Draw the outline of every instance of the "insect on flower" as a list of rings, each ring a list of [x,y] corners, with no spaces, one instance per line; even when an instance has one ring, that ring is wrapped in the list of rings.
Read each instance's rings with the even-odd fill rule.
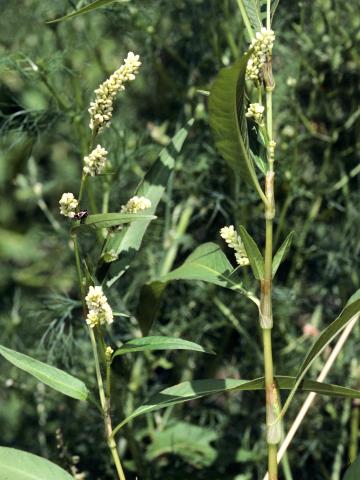
[[[76,213],[75,214],[73,218],[75,219],[73,220],[80,220],[80,223],[83,224],[85,220],[88,215],[88,210],[83,210]]]

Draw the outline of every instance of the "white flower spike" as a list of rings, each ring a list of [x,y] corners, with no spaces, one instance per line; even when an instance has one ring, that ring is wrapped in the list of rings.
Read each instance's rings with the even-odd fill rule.
[[[248,61],[247,66],[246,74],[247,78],[252,80],[255,82],[259,82],[261,78],[262,69],[266,62],[270,60],[272,53],[273,46],[275,39],[275,34],[273,30],[262,27],[261,31],[256,33],[256,37],[251,41],[250,49],[252,49],[252,53]]]
[[[104,169],[106,164],[108,151],[100,146],[102,145],[98,145],[89,155],[84,157],[84,165],[83,172],[88,175],[94,176],[100,174]]]
[[[151,207],[151,201],[145,197],[141,196],[135,196],[131,198],[130,198],[126,204],[121,207],[121,212],[124,213],[137,213],[141,211],[145,210]]]
[[[249,118],[253,118],[255,122],[262,126],[264,125],[263,118],[263,114],[265,109],[264,106],[258,103],[254,103],[250,104],[246,113],[245,116]]]
[[[245,266],[250,263],[245,250],[244,246],[240,237],[235,230],[233,225],[229,225],[231,226],[226,226],[221,229],[220,232],[221,237],[225,240],[229,247],[235,250],[235,257],[237,262],[239,266]]]
[[[106,323],[109,324],[113,323],[113,313],[105,295],[104,294],[101,286],[90,286],[87,296],[85,298],[88,309],[88,314],[86,319],[86,323],[92,328]]]
[[[141,64],[139,60],[139,55],[135,55],[133,52],[129,52],[123,64],[104,82],[95,91],[96,96],[94,101],[90,103],[89,114],[90,112],[90,121],[89,128],[99,134],[105,126],[109,126],[112,117],[113,105],[114,99],[118,92],[125,89],[124,83],[134,80]]]
[[[68,192],[63,194],[59,202],[60,208],[60,214],[65,216],[69,218],[74,218],[75,216],[76,210],[78,206],[78,201],[74,196],[72,193]]]

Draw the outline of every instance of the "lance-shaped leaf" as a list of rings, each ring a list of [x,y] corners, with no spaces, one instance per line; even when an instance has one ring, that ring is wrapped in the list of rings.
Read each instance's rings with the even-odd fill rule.
[[[331,342],[346,326],[351,319],[360,312],[360,288],[348,301],[345,307],[335,321],[330,324],[326,329],[322,331],[307,355],[297,374],[295,384],[286,401],[282,410],[285,413],[290,404],[297,389],[313,363]]]
[[[11,363],[20,369],[30,374],[48,386],[66,395],[79,400],[86,400],[88,393],[85,383],[69,374],[55,367],[51,366],[33,358],[5,347],[0,345],[0,354]]]
[[[165,389],[151,398],[120,423],[114,430],[114,434],[127,423],[138,416],[170,406],[197,399],[205,396],[227,392],[263,390],[265,386],[264,376],[253,380],[217,379],[187,381]],[[360,391],[353,389],[325,383],[309,380],[304,380],[299,387],[302,391],[308,391],[315,392],[320,394],[350,398],[360,398]],[[296,382],[296,377],[280,376],[275,376],[276,382],[279,389],[292,389]]]
[[[256,279],[263,279],[264,275],[264,260],[262,255],[256,243],[244,227],[240,225],[239,229],[239,233],[249,259],[252,270]]]
[[[223,157],[233,171],[251,185],[255,186],[258,193],[263,200],[266,199],[257,179],[253,161],[249,153],[247,125],[245,114],[245,79],[246,67],[250,54],[248,53],[230,67],[226,67],[220,71],[213,84],[210,91],[209,104],[209,117],[210,125],[212,129],[216,146]]]
[[[174,280],[199,280],[215,284],[223,287],[232,288],[240,288],[239,282],[236,282],[236,278],[234,275],[234,270],[227,258],[218,245],[210,242],[199,246],[189,256],[182,265],[165,275],[159,278],[160,281],[165,283]]]
[[[218,245],[210,242],[196,248],[194,252],[186,259],[182,265],[165,275],[152,282],[150,282],[142,288],[141,307],[138,311],[138,319],[142,332],[146,335],[149,331],[155,319],[161,303],[162,294],[168,282],[176,280],[199,280],[235,290],[246,296],[258,306],[258,300],[252,293],[245,290],[236,276],[235,270],[230,263],[227,258]]]
[[[272,277],[274,278],[275,275],[280,265],[284,259],[287,255],[290,248],[294,232],[290,232],[276,253],[273,259],[272,270]]]
[[[255,33],[260,31],[262,27],[262,23],[260,15],[260,11],[258,3],[256,0],[243,0],[243,4],[251,25],[254,32]]]
[[[24,451],[6,447],[0,447],[0,480],[72,480],[75,478],[55,464],[45,459],[33,454]]]
[[[128,214],[116,212],[112,213],[107,213],[90,215],[85,218],[82,222],[78,221],[72,228],[72,230],[80,228],[91,227],[97,229],[108,228],[141,220],[151,221],[157,217],[149,214],[139,214],[141,213]]]
[[[181,150],[189,130],[193,123],[191,119],[185,126],[178,131],[169,144],[160,153],[159,157],[143,179],[136,191],[136,195],[148,198],[151,202],[151,206],[147,211],[148,214],[154,214],[167,185],[170,175],[173,170],[175,163],[175,158]],[[120,232],[111,235],[105,243],[102,254],[102,258],[114,258],[119,257],[119,260],[113,263],[111,272],[113,277],[109,284],[109,286],[117,280],[127,269],[132,259],[140,248],[145,233],[151,220],[139,220],[130,224]],[[97,273],[97,277],[102,281],[108,273],[109,264],[101,264]]]
[[[148,351],[161,350],[188,350],[206,353],[214,353],[204,349],[202,346],[196,343],[186,340],[180,338],[164,336],[149,336],[145,337],[133,339],[125,343],[113,353],[113,359],[114,357],[128,353]]]
[[[115,1],[123,3],[130,1],[128,0],[95,0],[95,1],[71,13],[59,18],[47,22],[45,22],[49,24],[62,21],[65,20],[84,14],[88,13],[101,7],[103,7],[115,2]]]

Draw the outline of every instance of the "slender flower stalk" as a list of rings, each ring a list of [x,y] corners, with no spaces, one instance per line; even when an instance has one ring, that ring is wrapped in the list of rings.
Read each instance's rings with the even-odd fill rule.
[[[271,1],[267,0],[267,16],[266,27],[262,27],[252,38],[250,47],[251,55],[247,64],[246,77],[254,83],[257,89],[259,103],[251,103],[245,115],[249,118],[253,118],[264,134],[267,150],[268,168],[265,178],[265,190],[266,202],[264,202],[265,212],[265,240],[263,276],[260,281],[261,293],[259,312],[259,320],[262,331],[264,362],[267,439],[269,480],[278,480],[277,450],[281,437],[281,427],[279,416],[281,410],[280,406],[278,390],[274,377],[274,372],[272,346],[272,331],[273,325],[272,302],[272,273],[273,251],[273,221],[275,216],[274,173],[275,150],[276,144],[273,138],[272,105],[272,92],[275,85],[272,74],[272,51],[275,38],[275,34],[271,29],[270,7]],[[249,19],[244,8],[240,9],[245,25],[249,25]],[[263,87],[266,93],[266,108],[262,105],[261,100]],[[243,3],[239,0],[239,6]]]

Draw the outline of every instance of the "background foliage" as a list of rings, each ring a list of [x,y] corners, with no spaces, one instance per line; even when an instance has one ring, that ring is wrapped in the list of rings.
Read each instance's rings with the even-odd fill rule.
[[[207,98],[197,90],[208,90],[217,71],[238,58],[247,45],[236,2],[231,0],[133,0],[112,5],[62,23],[48,25],[44,23],[88,2],[19,0],[2,4],[0,39],[0,192],[0,246],[1,270],[0,343],[66,369],[91,383],[94,375],[86,332],[81,321],[72,251],[69,247],[67,227],[58,214],[58,200],[63,191],[72,191],[78,181],[88,133],[88,103],[96,86],[117,67],[129,49],[141,54],[143,64],[139,76],[121,98],[111,128],[105,134],[114,173],[109,201],[113,211],[126,201],[175,130],[192,117],[196,119],[171,177],[156,221],[151,225],[133,270],[118,281],[111,302],[115,310],[124,314],[116,322],[113,341],[129,338],[140,332],[136,318],[140,288],[145,282],[171,265],[178,266],[198,244],[208,241],[220,242],[218,231],[223,225],[241,221],[261,244],[262,240],[262,208],[242,184],[234,186],[232,176],[215,150],[207,119]],[[275,361],[278,373],[293,374],[312,341],[311,335],[334,319],[342,304],[359,287],[360,231],[359,214],[359,66],[360,21],[357,2],[324,1],[300,2],[281,0],[274,23],[277,39],[274,51],[275,89],[275,124],[278,146],[277,211],[275,237],[278,247],[291,229],[295,231],[291,253],[280,268],[275,287]],[[206,284],[174,282],[168,285],[152,334],[181,336],[218,352],[214,357],[179,351],[166,354],[146,353],[116,361],[117,401],[112,407],[119,420],[151,394],[169,385],[194,378],[255,378],[263,373],[255,308],[231,292]],[[259,417],[263,414],[263,398],[257,393],[241,393],[196,401],[135,420],[126,430],[119,448],[126,452],[126,467],[145,479],[262,479],[265,456],[264,432]],[[41,454],[66,468],[76,464],[80,478],[112,479],[111,465],[102,438],[102,423],[97,411],[47,389],[0,361],[1,444]],[[289,456],[293,478],[338,479],[349,460],[350,422],[359,407],[347,401],[318,398],[293,443]],[[357,328],[327,380],[359,388]],[[298,394],[290,418],[303,397]],[[322,366],[319,360],[313,369],[312,378]]]

